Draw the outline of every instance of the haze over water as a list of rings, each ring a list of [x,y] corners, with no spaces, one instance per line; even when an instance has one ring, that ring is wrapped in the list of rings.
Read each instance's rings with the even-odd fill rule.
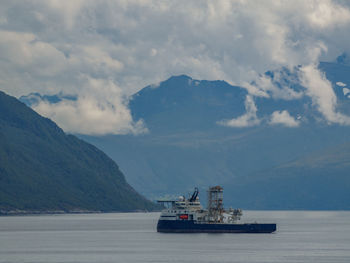
[[[278,224],[278,231],[273,234],[165,234],[156,232],[156,224],[160,213],[124,213],[102,214],[54,215],[0,217],[0,262],[83,262],[178,262],[350,262],[350,212],[331,212],[277,211],[271,212],[263,211],[245,211],[244,220],[250,222],[274,222]]]

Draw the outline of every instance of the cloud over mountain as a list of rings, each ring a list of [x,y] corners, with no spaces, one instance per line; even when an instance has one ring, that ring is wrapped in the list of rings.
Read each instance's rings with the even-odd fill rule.
[[[33,104],[32,108],[39,113],[55,120],[61,124],[63,129],[68,132],[93,135],[114,134],[125,134],[129,133],[136,134],[146,133],[147,129],[144,124],[143,120],[134,121],[127,104],[127,99],[122,96],[120,90],[113,82],[93,79],[87,79],[84,89],[75,100],[62,98],[59,102],[53,103],[46,100],[39,99],[37,104]]]
[[[350,125],[350,117],[343,114],[337,111],[337,99],[335,94],[332,88],[332,85],[325,75],[318,70],[314,65],[309,65],[307,66],[302,66],[300,74],[301,83],[306,89],[308,94],[312,99],[317,108],[323,115],[329,123],[336,123],[344,125]]]
[[[288,111],[284,110],[282,111],[276,111],[272,113],[270,123],[271,124],[275,125],[276,124],[280,124],[284,125],[288,127],[297,127],[301,124],[300,123],[299,121],[294,119],[295,118],[291,116]]]
[[[65,128],[74,117],[77,123],[87,117],[81,114],[81,110],[87,102],[87,98],[94,98],[90,106],[99,112],[99,119],[113,119],[113,125],[98,133],[133,131],[138,128],[137,121],[130,118],[126,103],[122,103],[123,97],[131,94],[151,83],[157,83],[171,76],[185,73],[197,79],[224,79],[230,83],[246,87],[253,97],[268,91],[275,96],[287,99],[301,96],[287,88],[276,88],[266,79],[261,79],[261,74],[268,70],[273,70],[283,67],[292,68],[298,65],[309,65],[335,57],[343,52],[349,52],[350,10],[347,2],[324,0],[302,1],[277,1],[273,0],[259,1],[155,1],[151,0],[113,1],[60,1],[54,0],[34,1],[2,1],[0,5],[0,84],[2,89],[15,96],[36,92],[44,94],[55,94],[61,92],[68,94],[78,94],[78,102],[62,102],[57,105],[41,105],[40,111],[45,112]],[[326,108],[317,89],[309,87],[306,96],[312,96],[330,122],[347,124],[347,118],[335,111],[336,101]],[[109,83],[113,88],[108,89],[97,99],[93,97],[97,94],[86,83],[86,79],[99,83]],[[69,125],[71,132],[97,133],[92,126],[101,126],[101,121],[95,125]],[[102,110],[95,105],[112,105],[116,110]],[[305,76],[304,83],[312,86],[312,81]],[[312,74],[317,77],[317,73],[306,70],[306,75]]]
[[[231,127],[240,127],[238,128],[244,127],[248,127],[257,125],[261,122],[260,121],[257,116],[257,108],[252,97],[249,95],[246,96],[245,105],[246,113],[236,118],[234,118],[230,120],[224,120],[218,121],[218,124],[221,125]]]

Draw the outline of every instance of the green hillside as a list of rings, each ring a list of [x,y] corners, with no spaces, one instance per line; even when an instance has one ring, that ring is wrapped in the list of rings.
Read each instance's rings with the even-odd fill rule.
[[[0,213],[6,213],[17,210],[37,212],[58,211],[72,212],[77,211],[121,211],[150,210],[154,209],[155,205],[138,194],[127,182],[116,164],[105,154],[95,147],[71,135],[67,135],[52,121],[39,115],[24,104],[0,91]]]

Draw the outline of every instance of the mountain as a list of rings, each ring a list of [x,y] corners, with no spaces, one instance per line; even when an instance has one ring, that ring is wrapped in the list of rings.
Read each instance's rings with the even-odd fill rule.
[[[204,81],[194,80],[186,76],[177,76],[163,82],[156,88],[149,86],[134,95],[130,102],[130,108],[135,119],[143,118],[151,133],[140,136],[124,136],[82,137],[95,144],[100,146],[114,159],[119,161],[123,169],[131,174],[131,184],[148,196],[155,192],[163,194],[167,192],[178,191],[186,185],[194,184],[201,185],[230,182],[234,176],[269,168],[297,157],[346,140],[348,127],[336,126],[331,127],[325,123],[317,123],[313,120],[320,114],[313,110],[311,99],[295,100],[290,100],[259,98],[256,102],[258,109],[259,118],[264,119],[275,110],[286,109],[294,116],[299,115],[310,118],[310,123],[306,123],[295,129],[281,126],[272,126],[265,123],[255,127],[239,128],[233,128],[217,125],[217,121],[242,115],[246,109],[244,105],[246,93],[244,88],[232,86],[222,81]],[[149,181],[150,187],[143,187]]]
[[[341,60],[339,56],[340,63],[324,62],[320,63],[319,67],[325,73],[327,78],[332,82],[334,87],[334,91],[337,96],[338,103],[338,107],[340,111],[350,116],[350,102],[349,104],[350,96],[349,92],[350,80],[350,63],[344,63],[350,59],[350,58],[345,59]]]
[[[194,80],[188,76],[184,75],[172,77],[161,83],[158,87],[148,86],[138,92],[132,96],[129,105],[134,119],[143,119],[147,124],[148,129],[153,133],[159,134],[166,133],[199,131],[217,128],[216,122],[222,119],[231,118],[233,112],[242,115],[245,111],[244,99],[247,94],[246,90],[237,86],[232,86],[224,81],[205,81]]]
[[[271,169],[261,171],[252,175],[239,178],[239,183],[234,185],[235,190],[231,197],[239,206],[243,206],[252,209],[256,209],[267,203],[275,209],[285,209],[283,210],[305,208],[323,210],[350,210],[350,178],[349,174],[350,168],[350,142],[349,142],[310,154],[306,157],[297,159],[280,165]],[[255,193],[250,195],[246,193]]]
[[[23,96],[20,97],[19,100],[29,106],[33,106],[38,104],[40,101],[44,101],[48,103],[57,103],[63,100],[71,100],[75,101],[77,98],[76,96],[72,95],[66,95],[62,93],[57,94],[53,95],[42,95],[38,93],[30,93],[29,95]]]
[[[80,211],[123,211],[146,210],[155,209],[155,205],[137,193],[127,182],[116,164],[105,154],[94,146],[83,141],[72,135],[67,135],[52,121],[39,115],[24,104],[0,91],[0,213],[27,211],[32,212],[65,211],[69,212]]]
[[[312,181],[314,188],[310,187],[309,195],[303,195],[303,177],[306,173],[290,178],[289,184],[294,190],[287,191],[282,177],[276,177],[276,181],[264,181],[264,177],[269,178],[271,173],[277,174],[281,171],[277,168],[297,160],[307,159],[316,154],[350,142],[350,127],[336,124],[329,124],[320,113],[310,97],[304,96],[285,99],[281,97],[255,97],[254,101],[257,108],[256,116],[260,121],[260,125],[244,127],[230,127],[219,125],[220,121],[239,117],[245,114],[247,92],[244,88],[231,85],[224,81],[195,80],[188,76],[183,75],[172,77],[156,85],[147,86],[132,96],[129,104],[134,120],[143,119],[150,133],[136,136],[132,135],[78,136],[102,149],[113,159],[117,161],[123,171],[127,173],[130,184],[147,197],[154,199],[168,195],[187,194],[197,185],[204,192],[209,185],[223,185],[225,189],[225,204],[244,208],[265,209],[281,209],[285,208],[302,209],[328,209],[333,207],[312,200],[311,196],[320,194],[317,189],[324,187],[324,180],[317,181],[316,174]],[[338,101],[339,111],[350,115],[350,105],[346,87],[350,82],[350,66],[343,62],[321,62],[319,67],[331,82]],[[277,72],[270,71],[265,74],[277,86],[289,88],[296,93],[306,90],[296,81],[289,81],[298,78],[285,68]],[[270,119],[272,112],[285,110],[301,123],[298,127],[287,127],[281,124],[271,126]],[[329,174],[337,171],[337,181],[347,187],[345,170],[339,171],[331,164],[326,167]],[[349,207],[340,195],[334,194],[335,201],[339,201],[334,209]],[[258,192],[259,184],[254,182],[265,182],[265,192]],[[334,187],[325,192],[330,195],[338,190]],[[280,182],[280,187],[274,188],[275,182]],[[270,197],[262,198],[264,193]]]

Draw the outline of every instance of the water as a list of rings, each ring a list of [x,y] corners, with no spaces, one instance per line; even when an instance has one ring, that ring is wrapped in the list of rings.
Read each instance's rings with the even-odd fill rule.
[[[155,229],[159,213],[125,213],[103,214],[57,215],[24,216],[0,217],[0,262],[51,262],[96,262],[100,263],[109,262],[319,262],[350,262],[350,212],[303,212],[280,211],[276,212],[245,211],[245,221],[272,222],[278,223],[278,231],[273,234],[173,234],[157,233]]]

